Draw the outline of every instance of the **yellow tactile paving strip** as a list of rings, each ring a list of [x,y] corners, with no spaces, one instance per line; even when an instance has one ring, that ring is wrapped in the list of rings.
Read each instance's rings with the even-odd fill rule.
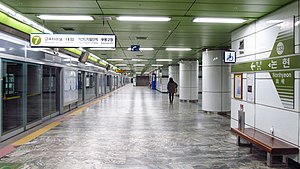
[[[27,143],[41,135],[55,127],[61,124],[61,122],[54,122],[40,129],[25,137],[17,141],[12,144],[14,146],[19,146]]]

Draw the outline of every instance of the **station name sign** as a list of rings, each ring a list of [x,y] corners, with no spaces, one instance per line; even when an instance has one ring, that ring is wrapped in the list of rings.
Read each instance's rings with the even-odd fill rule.
[[[112,34],[106,34],[102,35],[98,34],[93,35],[71,34],[30,34],[30,46],[33,47],[54,47],[58,48],[63,47],[63,48],[68,47],[73,47],[92,48],[90,47],[97,48],[116,48],[116,35]]]

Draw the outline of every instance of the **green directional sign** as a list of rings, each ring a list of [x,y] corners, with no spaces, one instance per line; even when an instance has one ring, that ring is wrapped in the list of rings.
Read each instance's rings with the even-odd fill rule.
[[[292,56],[278,57],[274,58],[270,58],[263,60],[257,60],[255,61],[242,63],[233,65],[232,68],[232,72],[253,72],[272,71],[286,70],[295,69],[300,69],[300,55],[290,55]]]
[[[295,53],[294,48],[294,37],[293,30],[288,30],[280,32],[279,33],[277,37],[276,42],[274,44],[270,57],[284,56],[287,55],[293,54]]]
[[[277,72],[270,72],[272,79],[280,98],[282,103],[285,108],[293,109],[294,107],[294,86],[295,80],[294,75],[294,71],[281,71]]]

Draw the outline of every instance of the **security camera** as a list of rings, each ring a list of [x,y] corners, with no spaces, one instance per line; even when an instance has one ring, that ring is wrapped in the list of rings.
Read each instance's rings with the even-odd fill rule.
[[[59,52],[55,51],[53,51],[53,55],[54,55],[58,56],[59,54]]]
[[[57,56],[59,55],[59,48],[54,48],[53,50],[53,54]]]

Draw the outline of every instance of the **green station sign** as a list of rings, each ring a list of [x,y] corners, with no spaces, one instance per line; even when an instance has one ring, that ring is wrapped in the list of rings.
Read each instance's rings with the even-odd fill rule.
[[[270,72],[272,79],[280,98],[282,103],[285,108],[293,109],[294,107],[294,84],[295,82],[294,73],[295,75],[294,71],[281,71],[279,72]]]
[[[237,64],[232,66],[232,72],[251,72],[270,71],[278,71],[294,69],[300,69],[300,64],[299,60],[300,55],[290,55],[292,56],[287,56],[274,58],[270,58],[263,60],[259,60]]]

